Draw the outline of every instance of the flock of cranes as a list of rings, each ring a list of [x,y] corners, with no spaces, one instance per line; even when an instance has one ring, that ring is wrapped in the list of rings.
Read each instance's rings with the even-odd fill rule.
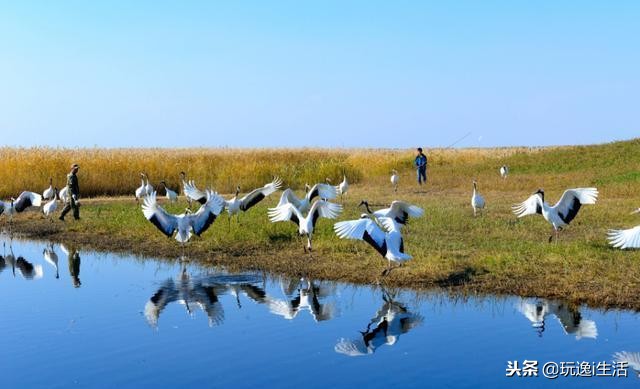
[[[232,215],[244,212],[281,188],[283,182],[278,178],[240,198],[238,186],[234,198],[226,200],[216,193],[199,190],[193,180],[187,181],[186,174],[182,171],[183,192],[190,204],[197,201],[202,207],[194,214],[170,215],[155,203],[155,197],[148,193],[143,208],[146,217],[169,237],[177,230],[176,239],[184,244],[190,236],[188,229],[199,235],[211,224],[224,208],[229,212],[229,220]],[[418,218],[425,212],[420,208],[402,201],[394,201],[389,208],[373,211],[365,199],[359,204],[367,211],[361,215],[360,219],[336,222],[333,228],[338,238],[363,240],[391,263],[401,263],[412,258],[404,249],[402,229],[410,217]],[[305,184],[305,195],[299,198],[290,187],[283,191],[277,206],[267,211],[270,222],[291,222],[297,225],[299,235],[307,237],[306,251],[312,251],[312,238],[316,224],[320,218],[336,219],[342,211],[342,205],[330,202],[339,195],[344,196],[350,186],[344,175],[343,180],[338,186],[331,186],[329,178],[326,183],[318,183],[312,186]],[[540,214],[552,227],[554,232],[549,238],[549,242],[558,237],[560,232],[572,222],[583,205],[595,204],[598,196],[597,188],[575,188],[566,190],[554,206],[545,201],[545,193],[541,188],[524,201],[513,206],[512,211],[519,218],[529,215]],[[640,226],[626,230],[609,230],[609,243],[618,248],[640,248]],[[474,179],[471,202],[474,217],[483,211],[486,205],[485,199],[479,192],[477,183]],[[392,170],[390,181],[394,190],[398,188],[399,176],[397,170]],[[500,176],[505,180],[510,172],[508,166],[504,165],[499,168]],[[149,185],[142,172],[143,180],[139,192],[145,191]],[[210,205],[208,210],[201,208],[212,203],[222,203],[222,208]],[[172,195],[167,197],[171,200],[176,192],[172,191]],[[202,214],[212,214],[205,218]]]
[[[146,218],[168,237],[174,236],[177,241],[184,244],[194,235],[199,235],[205,231],[226,208],[230,222],[232,216],[247,211],[264,199],[282,188],[282,180],[276,177],[270,182],[240,197],[240,187],[237,187],[234,197],[227,200],[214,191],[198,189],[194,180],[186,181],[186,174],[182,171],[181,176],[184,194],[190,203],[200,203],[200,208],[193,214],[189,209],[183,214],[171,214],[157,203],[155,191],[147,192],[148,181],[145,174],[141,172],[141,186],[135,193],[137,199],[144,193],[142,209]],[[333,227],[338,238],[362,240],[372,246],[380,255],[388,260],[388,267],[383,274],[387,274],[393,263],[401,264],[412,257],[404,252],[404,243],[401,230],[410,217],[419,217],[423,215],[423,209],[402,201],[394,201],[389,208],[372,211],[367,201],[363,201],[360,205],[365,207],[367,212],[362,214],[360,219],[337,222]],[[343,205],[330,201],[347,193],[349,185],[345,175],[342,182],[334,187],[328,178],[326,183],[318,183],[313,186],[305,185],[305,195],[299,198],[290,187],[282,192],[277,206],[268,209],[267,216],[272,223],[281,222],[291,222],[297,226],[299,235],[306,238],[307,242],[303,247],[305,252],[311,253],[313,249],[312,240],[316,225],[321,218],[336,219],[342,213]]]
[[[209,228],[225,209],[228,214],[229,225],[233,215],[240,223],[240,214],[247,211],[282,188],[283,181],[276,176],[272,181],[241,196],[239,185],[233,198],[226,199],[211,189],[198,189],[194,180],[187,180],[186,173],[181,172],[182,192],[190,205],[182,214],[173,214],[166,211],[157,201],[157,193],[145,172],[140,172],[140,184],[134,194],[137,202],[142,201],[142,211],[145,217],[165,235],[174,238],[183,245],[194,235],[199,236]],[[402,230],[410,218],[420,218],[424,213],[423,209],[403,201],[393,201],[388,208],[372,210],[368,202],[364,200],[358,205],[366,210],[358,220],[337,221],[333,226],[337,238],[363,240],[389,262],[384,274],[392,268],[392,264],[400,264],[412,258],[405,250]],[[305,252],[311,253],[314,231],[319,219],[337,219],[344,209],[342,205],[331,201],[349,192],[348,178],[343,174],[343,180],[337,185],[331,185],[330,180],[310,186],[305,183],[305,195],[299,198],[291,188],[283,189],[277,206],[268,209],[267,216],[271,222],[290,222],[296,225],[300,236],[306,238]],[[598,197],[598,190],[594,188],[575,188],[566,190],[554,206],[545,202],[545,193],[541,188],[524,201],[511,207],[513,212],[518,218],[539,213],[552,227],[554,232],[549,238],[549,242],[571,223],[583,205],[595,204]],[[6,214],[10,217],[32,207],[40,207],[45,217],[51,218],[57,209],[57,201],[67,199],[66,187],[59,191],[54,187],[50,178],[48,187],[40,194],[24,190],[17,198],[0,202],[0,214]],[[610,230],[607,235],[611,246],[622,249],[640,248],[640,225],[630,229]],[[471,200],[474,217],[480,215],[486,206],[486,200],[479,192],[477,183],[474,179]],[[169,188],[163,179],[158,187],[164,191],[168,202],[173,203],[178,200],[178,192]],[[399,180],[398,172],[393,169],[390,179],[393,190],[397,191]],[[510,172],[508,166],[504,165],[499,168],[500,176],[505,180]],[[191,211],[191,204],[200,204],[198,211]],[[640,209],[633,212],[640,213]]]

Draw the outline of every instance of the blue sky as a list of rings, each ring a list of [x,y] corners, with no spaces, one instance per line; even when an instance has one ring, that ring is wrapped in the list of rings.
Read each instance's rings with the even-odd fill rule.
[[[0,131],[8,145],[95,146],[238,146],[242,147],[305,146],[387,147],[444,146],[471,132],[458,146],[533,145],[593,143],[640,136],[638,105],[640,98],[640,1],[537,1],[366,1],[40,1],[0,2]]]

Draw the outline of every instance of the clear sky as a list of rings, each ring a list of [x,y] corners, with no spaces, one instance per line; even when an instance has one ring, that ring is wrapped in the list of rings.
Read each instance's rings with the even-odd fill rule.
[[[533,145],[593,143],[640,136],[640,1],[347,1],[27,1],[0,1],[0,130],[4,144],[24,146],[39,145],[64,146],[336,146],[411,147],[415,145],[446,146],[470,132],[458,146]]]

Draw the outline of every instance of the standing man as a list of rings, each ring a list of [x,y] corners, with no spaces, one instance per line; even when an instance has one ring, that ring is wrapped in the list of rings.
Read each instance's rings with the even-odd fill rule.
[[[427,162],[427,158],[425,154],[424,155],[423,150],[420,146],[417,150],[417,155],[414,161],[414,164],[417,170],[417,177],[419,185],[426,184],[427,177],[426,176]]]
[[[79,209],[79,188],[77,174],[79,168],[79,164],[72,164],[70,173],[67,176],[67,187],[69,195],[69,199],[66,203],[61,213],[59,219],[63,221],[66,214],[73,208],[73,215],[75,220],[80,220]]]

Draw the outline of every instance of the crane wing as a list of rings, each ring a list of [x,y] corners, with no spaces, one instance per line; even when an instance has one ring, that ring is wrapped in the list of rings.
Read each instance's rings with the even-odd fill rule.
[[[318,197],[322,199],[335,199],[337,196],[337,192],[335,187],[331,185],[323,183],[318,183],[312,187],[310,191],[306,195],[308,200],[311,201],[314,197]]]
[[[262,200],[276,191],[281,187],[282,181],[279,177],[275,177],[273,181],[267,184],[260,188],[258,188],[249,193],[240,199],[240,210],[245,211],[252,207],[258,203]]]
[[[368,218],[361,218],[361,219],[346,221],[342,221],[334,224],[334,230],[339,238],[344,239],[352,239],[363,240],[373,247],[384,256],[386,251],[385,232],[372,220]]]
[[[569,189],[565,191],[559,201],[553,206],[557,211],[563,221],[568,224],[574,219],[582,205],[589,204],[595,204],[598,196],[598,192],[596,188],[576,188],[574,189]]]
[[[223,198],[213,191],[207,190],[206,193],[207,202],[199,208],[197,212],[191,215],[186,215],[185,217],[189,218],[189,221],[195,235],[199,236],[211,226],[219,214],[221,213],[225,203]]]
[[[206,192],[203,191],[197,188],[194,181],[192,180],[186,182],[185,180],[183,183],[183,189],[185,196],[189,198],[202,204],[206,203]]]
[[[142,205],[142,209],[144,216],[164,234],[169,237],[172,236],[178,225],[178,220],[176,216],[168,213],[160,206],[157,204],[155,191],[154,191],[146,197]]]
[[[297,208],[299,208],[301,203],[300,199],[296,196],[292,189],[288,188],[289,189],[284,190],[280,198],[278,205],[277,204],[278,207],[285,204],[292,204]]]
[[[362,356],[366,355],[370,353],[367,347],[362,339],[354,340],[350,340],[342,338],[334,348],[334,350],[338,353],[353,357],[358,356]]]
[[[424,214],[424,210],[421,208],[403,201],[393,201],[386,216],[394,219],[397,223],[404,224],[408,221],[409,217],[420,217]]]
[[[622,249],[635,248],[640,248],[640,225],[630,229],[622,230],[610,230],[608,233],[608,238],[609,242],[613,247]]]
[[[268,216],[271,222],[290,221],[294,222],[295,224],[299,226],[302,216],[297,208],[293,204],[289,203],[285,203],[274,208],[270,208],[268,211]]]
[[[640,353],[634,352],[623,351],[621,352],[617,352],[613,354],[614,361],[619,362],[626,362],[630,367],[636,371],[640,371]]]
[[[540,194],[536,193],[531,195],[528,199],[521,203],[513,205],[512,208],[513,213],[519,218],[525,216],[535,214],[542,214],[542,198]]]
[[[23,191],[13,203],[13,206],[16,212],[21,212],[28,208],[32,206],[38,207],[41,206],[42,201],[42,197],[40,194],[28,191]]]
[[[340,214],[342,210],[342,206],[338,204],[332,203],[322,200],[317,200],[312,206],[309,212],[312,218],[312,223],[314,227],[320,217],[323,217],[329,219],[334,219]]]

